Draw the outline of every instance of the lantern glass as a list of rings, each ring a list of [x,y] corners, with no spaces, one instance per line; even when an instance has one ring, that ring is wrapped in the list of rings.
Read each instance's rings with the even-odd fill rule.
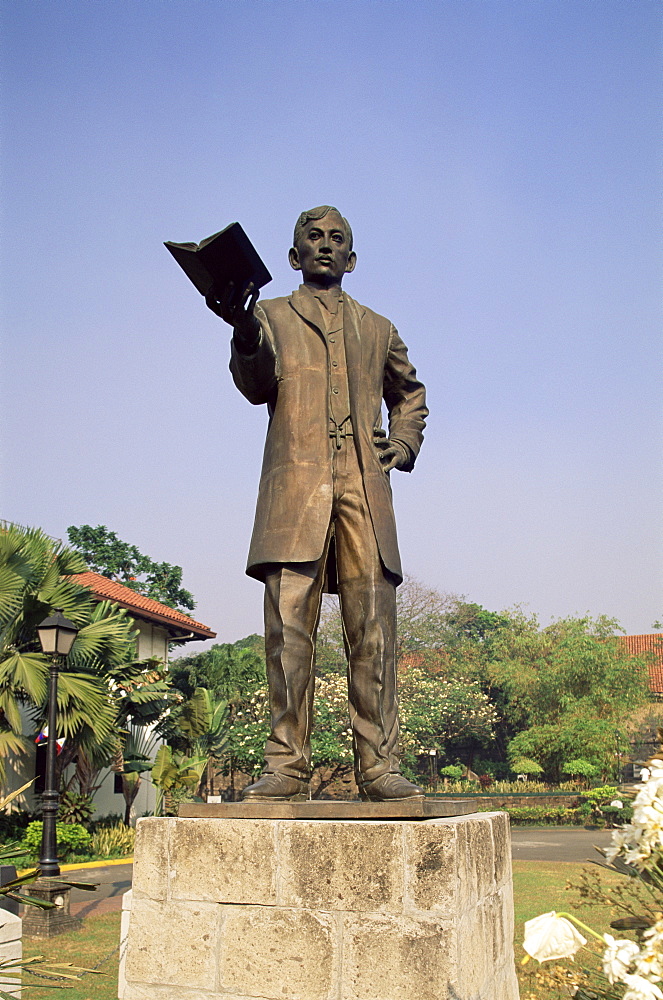
[[[68,655],[71,649],[78,630],[65,627],[61,627],[57,629],[56,645],[55,652],[64,656]]]
[[[57,628],[47,627],[37,629],[41,646],[44,653],[52,653],[56,652],[56,644]]]
[[[59,608],[54,614],[43,621],[37,628],[40,644],[44,653],[58,654],[64,656],[68,655],[78,632],[77,628],[74,623],[65,618]]]

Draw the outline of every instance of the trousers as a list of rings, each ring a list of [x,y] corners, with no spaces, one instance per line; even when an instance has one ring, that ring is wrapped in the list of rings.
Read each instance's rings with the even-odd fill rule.
[[[339,598],[348,663],[348,702],[357,777],[367,782],[389,771],[398,772],[398,709],[395,656],[396,626],[396,590],[394,582],[382,567],[353,440],[350,435],[332,446],[333,496],[331,519],[324,552],[318,561],[276,565],[266,573],[264,614],[267,675],[271,710],[271,731],[265,748],[265,773],[281,772],[294,778],[309,779],[311,760],[311,723],[315,677],[315,646],[329,546],[334,541]]]

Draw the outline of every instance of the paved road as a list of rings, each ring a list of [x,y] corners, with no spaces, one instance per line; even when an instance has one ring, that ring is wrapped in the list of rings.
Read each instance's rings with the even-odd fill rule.
[[[99,885],[95,892],[73,889],[71,895],[71,914],[79,917],[96,916],[121,909],[122,895],[131,888],[132,870],[134,866],[130,863],[120,865],[95,868],[87,868],[75,871],[62,872],[62,878],[75,881],[95,883]]]
[[[512,856],[514,860],[534,860],[556,862],[581,862],[591,860],[601,860],[593,846],[607,847],[611,839],[611,831],[601,830],[593,831],[580,828],[529,828],[517,827],[512,829]],[[72,890],[71,913],[83,917],[121,910],[121,897],[131,886],[132,864],[126,864],[67,872],[63,875],[74,880],[100,883],[95,893]]]
[[[537,828],[515,827],[511,829],[512,845],[512,859],[517,860],[536,860],[558,862],[581,862],[589,860],[602,860],[594,846],[605,848],[611,843],[611,830],[587,830],[583,828]]]

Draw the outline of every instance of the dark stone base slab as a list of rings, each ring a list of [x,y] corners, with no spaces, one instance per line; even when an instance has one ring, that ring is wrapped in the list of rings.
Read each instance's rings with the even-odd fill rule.
[[[268,802],[188,803],[179,805],[179,816],[185,818],[254,819],[283,819],[376,820],[405,819],[409,820],[439,818],[473,814],[475,805],[470,801],[446,799],[427,799],[418,797],[410,800],[391,802],[375,802],[332,800],[312,800],[301,802]]]

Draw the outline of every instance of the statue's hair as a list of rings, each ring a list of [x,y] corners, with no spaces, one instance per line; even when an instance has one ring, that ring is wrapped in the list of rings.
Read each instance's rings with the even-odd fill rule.
[[[293,240],[293,245],[296,247],[300,238],[303,236],[304,228],[309,222],[318,221],[326,216],[330,212],[335,212],[341,217],[346,233],[348,239],[350,250],[352,250],[353,244],[353,234],[349,223],[334,206],[324,205],[302,212],[300,215],[295,226]]]

